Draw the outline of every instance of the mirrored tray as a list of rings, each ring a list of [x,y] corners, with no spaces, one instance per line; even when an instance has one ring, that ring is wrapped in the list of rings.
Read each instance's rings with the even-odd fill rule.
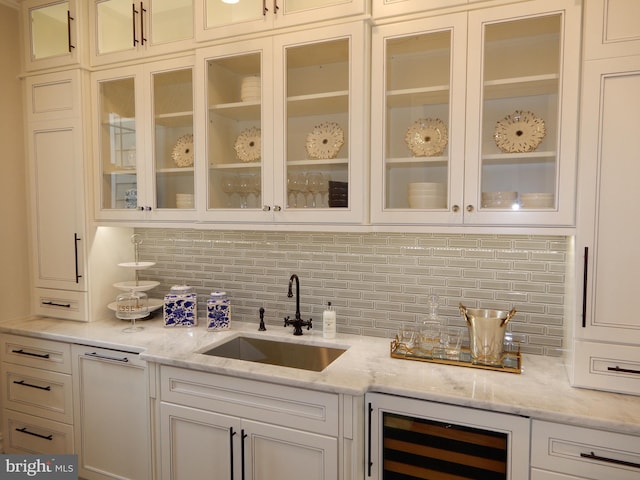
[[[440,348],[434,348],[431,354],[426,354],[420,350],[416,349],[408,348],[396,338],[390,343],[390,357],[395,358],[419,361],[442,364],[462,366],[490,370],[499,371],[518,374],[522,373],[522,363],[519,342],[509,341],[504,343],[502,361],[500,365],[491,365],[476,363],[472,360],[470,351],[468,347],[463,347],[456,359],[446,355],[444,349]]]

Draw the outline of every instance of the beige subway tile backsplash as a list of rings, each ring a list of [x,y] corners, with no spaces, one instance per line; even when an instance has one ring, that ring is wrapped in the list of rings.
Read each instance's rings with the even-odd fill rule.
[[[428,313],[428,296],[433,293],[440,297],[442,321],[449,324],[464,325],[457,307],[460,302],[470,307],[505,309],[516,308],[518,312],[511,322],[511,334],[523,342],[524,352],[545,355],[560,355],[565,325],[565,287],[570,238],[561,236],[492,235],[478,234],[342,233],[182,230],[144,228],[135,231],[143,237],[140,253],[141,259],[156,261],[155,267],[140,272],[141,278],[159,280],[161,284],[152,295],[162,297],[173,284],[185,283],[196,287],[201,305],[199,312],[204,315],[207,295],[214,289],[225,289],[233,303],[233,319],[258,323],[258,308],[265,307],[265,321],[273,328],[283,328],[282,318],[295,313],[295,299],[287,298],[288,278],[295,272],[300,278],[302,316],[313,318],[314,328],[321,329],[321,312],[329,300],[337,309],[339,332],[389,338],[393,337],[400,321],[421,322]]]

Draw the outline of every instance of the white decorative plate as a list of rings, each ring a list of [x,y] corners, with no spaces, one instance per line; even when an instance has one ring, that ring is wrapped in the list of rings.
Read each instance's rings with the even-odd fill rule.
[[[235,146],[234,146],[238,159],[244,162],[258,161],[261,157],[261,130],[255,127],[251,127],[242,131],[235,141]]]
[[[516,110],[513,114],[509,115],[497,122],[494,135],[495,142],[499,149],[506,153],[521,153],[534,151],[539,146],[546,134],[545,122],[530,111],[526,111]]]
[[[336,157],[340,149],[344,143],[344,133],[342,128],[335,122],[323,122],[315,127],[306,137],[306,149],[310,158],[317,159],[331,159]]]
[[[188,134],[179,137],[173,149],[172,156],[175,163],[178,167],[188,167],[193,166],[194,161],[193,140],[193,134]]]
[[[139,270],[146,269],[155,265],[155,262],[125,262],[123,263],[119,263],[118,265],[119,267],[130,268]]]
[[[410,126],[405,136],[405,142],[414,156],[432,156],[442,154],[447,145],[448,141],[448,133],[446,125],[439,119],[426,118],[424,119],[419,119]]]
[[[146,291],[150,290],[154,288],[161,283],[157,281],[146,281],[142,280],[138,281],[132,280],[134,281],[125,281],[116,283],[112,286],[121,290],[128,291]]]

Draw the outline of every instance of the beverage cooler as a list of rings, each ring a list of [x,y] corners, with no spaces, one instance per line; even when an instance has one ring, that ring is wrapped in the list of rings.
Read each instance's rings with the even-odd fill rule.
[[[524,417],[385,394],[373,393],[366,396],[367,416],[366,479],[401,480],[459,480],[468,479],[497,480],[517,480],[529,478],[529,455],[530,419]]]

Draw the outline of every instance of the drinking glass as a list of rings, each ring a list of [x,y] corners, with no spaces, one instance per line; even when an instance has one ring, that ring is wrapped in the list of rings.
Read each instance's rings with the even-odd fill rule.
[[[455,360],[459,360],[460,351],[465,329],[461,327],[451,326],[447,326],[442,328],[440,339],[440,345],[444,351],[444,354],[447,359]]]
[[[405,322],[401,324],[401,325],[398,331],[398,343],[399,341],[398,349],[401,353],[405,353],[414,347],[416,338],[416,325],[412,323]]]
[[[317,196],[320,191],[320,187],[322,182],[322,173],[318,172],[309,172],[307,175],[307,187],[309,195],[310,200],[306,205],[316,209],[317,203]]]
[[[419,347],[425,355],[433,355],[435,348],[439,347],[441,332],[441,323],[434,321],[424,321],[419,333]]]

